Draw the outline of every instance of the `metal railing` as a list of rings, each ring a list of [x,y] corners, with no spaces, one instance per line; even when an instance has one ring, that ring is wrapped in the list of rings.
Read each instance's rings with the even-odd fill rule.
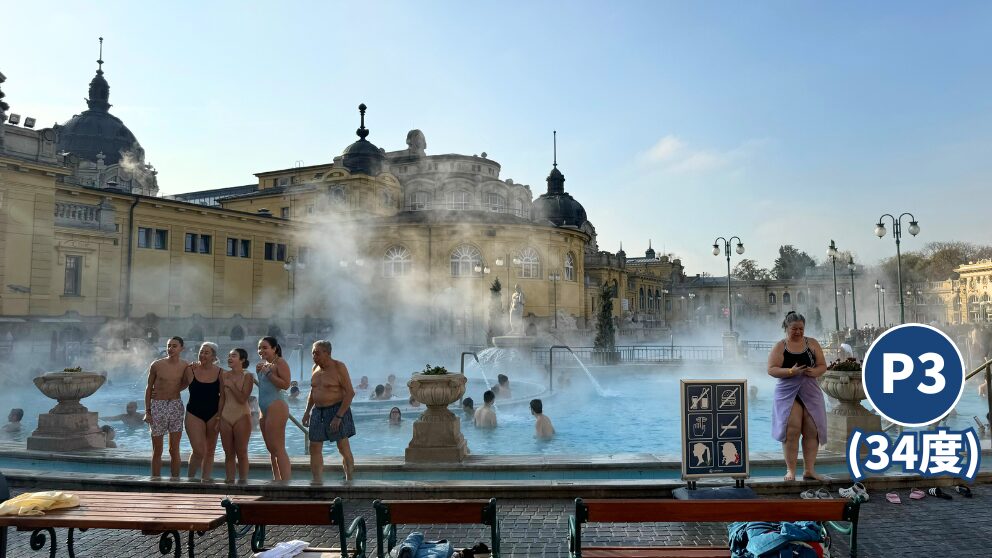
[[[977,367],[965,376],[965,381],[966,381],[984,371],[986,390],[986,398],[988,405],[988,418],[990,422],[988,430],[990,436],[990,440],[992,440],[992,360],[989,360]]]
[[[616,346],[615,350],[619,355],[620,362],[627,363],[657,363],[686,361],[721,361],[724,357],[723,348],[719,346],[652,345],[654,346]],[[595,362],[593,354],[599,352],[595,347],[572,347],[571,351],[582,363],[591,363]],[[532,362],[538,365],[551,366],[548,348],[535,348],[532,352]]]
[[[299,429],[303,432],[304,436],[304,454],[309,456],[309,442],[308,429],[295,417],[291,414],[289,414],[288,417],[291,422]]]

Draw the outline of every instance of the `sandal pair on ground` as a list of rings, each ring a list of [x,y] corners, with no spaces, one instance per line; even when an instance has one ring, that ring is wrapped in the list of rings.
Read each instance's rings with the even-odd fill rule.
[[[846,498],[858,503],[868,502],[869,498],[868,492],[863,484],[859,482],[857,482],[849,488],[840,488],[838,492],[841,497]]]
[[[944,491],[939,487],[932,487],[925,492],[918,488],[913,488],[909,494],[910,499],[921,500],[928,494],[931,496],[947,500],[953,500],[952,496]],[[966,498],[972,498],[972,491],[965,485],[955,485],[954,490]],[[886,500],[891,503],[898,504],[902,503],[900,496],[894,492],[890,492],[886,494]]]
[[[805,499],[829,499],[833,497],[825,487],[821,487],[814,491],[812,489],[804,491],[800,494],[800,498]]]

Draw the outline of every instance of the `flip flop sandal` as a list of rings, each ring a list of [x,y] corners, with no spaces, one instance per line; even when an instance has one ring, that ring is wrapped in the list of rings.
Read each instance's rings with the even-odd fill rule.
[[[913,488],[910,493],[910,498],[918,500],[923,499],[926,495],[923,491],[917,488]]]
[[[933,487],[928,490],[928,493],[932,496],[940,498],[947,500],[953,500],[952,496],[942,491],[940,487]]]
[[[856,482],[851,488],[857,492],[858,494],[862,496],[865,502],[869,500],[869,496],[867,491],[864,485],[860,482]]]
[[[825,488],[822,487],[816,490],[815,494],[818,499],[831,499],[832,497],[829,491]]]
[[[973,496],[972,492],[968,486],[962,485],[956,485],[954,488],[957,492],[967,498],[972,498]]]
[[[886,494],[886,498],[890,503],[897,504],[901,504],[901,499],[898,494],[891,492]]]
[[[840,487],[838,491],[839,494],[842,498],[853,499],[859,494],[853,487],[849,488]]]
[[[802,499],[819,499],[814,491],[810,489],[810,490],[803,491],[800,495],[801,500]]]

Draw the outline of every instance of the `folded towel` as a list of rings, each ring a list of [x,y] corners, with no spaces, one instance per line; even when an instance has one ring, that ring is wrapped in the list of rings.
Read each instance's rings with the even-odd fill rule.
[[[308,541],[294,540],[293,541],[281,542],[272,548],[268,550],[254,555],[255,558],[287,558],[298,555],[304,551],[309,545]]]
[[[25,516],[44,515],[45,511],[79,506],[79,499],[77,495],[56,491],[48,491],[46,492],[27,492],[6,501],[0,504],[0,515],[14,515]]]
[[[419,532],[412,532],[404,539],[399,548],[397,555],[398,558],[416,558],[418,550],[423,542],[424,538],[423,534]]]

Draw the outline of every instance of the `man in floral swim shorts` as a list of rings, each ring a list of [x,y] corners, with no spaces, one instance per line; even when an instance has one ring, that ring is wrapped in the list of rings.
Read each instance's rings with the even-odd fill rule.
[[[145,395],[145,421],[151,425],[152,449],[151,476],[156,477],[161,475],[163,444],[163,438],[167,431],[169,435],[170,472],[172,477],[180,477],[180,455],[179,446],[182,434],[185,412],[180,393],[190,384],[186,372],[188,363],[180,358],[184,345],[181,337],[171,337],[167,345],[167,357],[153,362],[150,367]]]

